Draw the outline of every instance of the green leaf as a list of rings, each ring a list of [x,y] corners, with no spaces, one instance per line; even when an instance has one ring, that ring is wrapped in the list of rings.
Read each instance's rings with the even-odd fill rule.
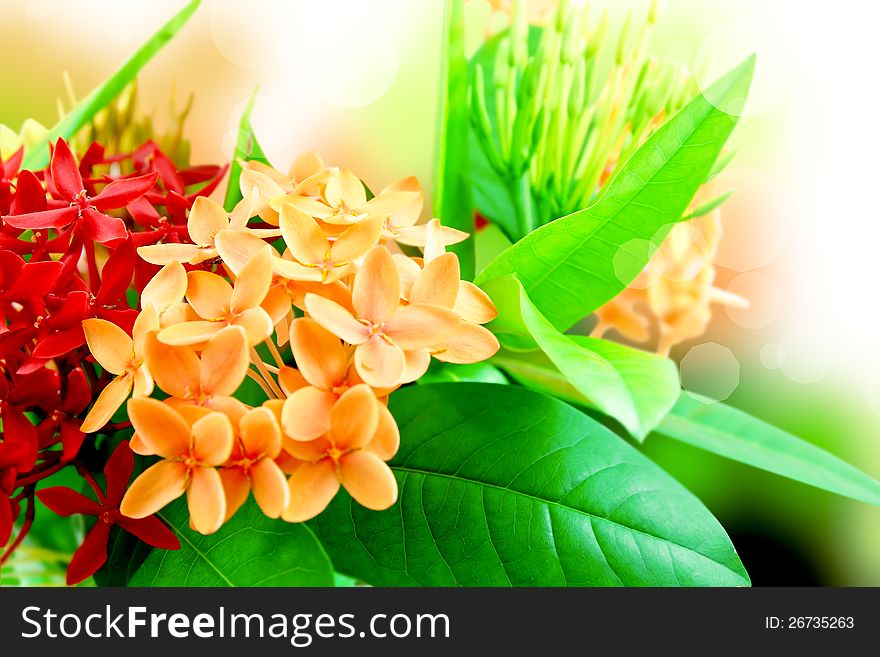
[[[743,99],[747,93],[754,65],[753,56],[707,89],[706,96],[698,96],[659,129],[621,166],[601,197],[592,206],[537,229],[492,261],[477,278],[478,284],[516,273],[535,305],[556,328],[563,331],[622,291],[644,267],[654,250],[639,245],[657,246],[685,211],[695,192],[705,179],[739,117],[717,108]]]
[[[258,89],[255,88],[243,112],[240,120],[238,134],[231,164],[224,205],[227,212],[232,212],[235,206],[242,198],[239,182],[242,170],[241,161],[258,161],[268,165],[269,163],[255,135],[250,121]]]
[[[444,37],[442,57],[441,88],[442,103],[439,114],[434,190],[434,212],[444,225],[462,230],[470,234],[474,233],[473,206],[469,184],[468,163],[469,115],[467,98],[468,80],[468,63],[465,51],[465,26],[463,2],[459,0],[447,0],[444,21]],[[472,236],[460,243],[449,247],[450,251],[458,254],[463,278],[472,279],[474,274],[474,242]]]
[[[683,220],[688,220],[704,216],[708,214],[721,205],[734,193],[734,190],[730,190],[715,197],[709,201],[697,207],[683,218]]]
[[[115,586],[122,587],[127,586],[132,578],[154,549],[126,531],[118,527],[112,527],[108,542],[107,561],[94,575],[94,580],[98,586]]]
[[[508,380],[500,370],[487,362],[483,362],[471,364],[454,364],[433,360],[428,370],[418,381],[420,385],[449,382],[474,382],[507,384]]]
[[[185,501],[182,497],[158,514],[172,529],[180,540],[181,549],[176,551],[153,550],[130,580],[130,586],[247,586],[333,586],[334,570],[321,545],[307,526],[266,517],[251,499],[216,533],[204,536],[189,528],[189,516]]]
[[[488,282],[486,289],[498,308],[501,326],[530,337],[571,385],[584,397],[584,403],[619,421],[631,435],[641,440],[660,422],[678,398],[680,384],[676,365],[667,358],[598,338],[565,335],[559,332],[535,307],[515,277],[506,277]],[[502,333],[498,336],[503,344],[510,344],[510,338]],[[516,339],[515,344],[523,346],[522,337]],[[497,319],[492,328],[497,330]]]
[[[311,524],[340,571],[374,585],[482,586],[643,585],[749,585],[748,577],[723,528],[700,501],[628,443],[582,413],[554,399],[514,386],[468,383],[411,386],[392,395],[390,407],[401,429],[401,450],[390,464],[399,484],[400,498],[394,507],[382,512],[366,510],[342,492]]]
[[[129,83],[133,81],[139,72],[180,30],[199,7],[200,0],[191,0],[185,7],[166,23],[125,62],[116,72],[78,104],[56,124],[50,129],[47,141],[41,143],[26,154],[22,168],[34,170],[41,169],[48,165],[49,159],[48,141],[53,141],[60,137],[68,140],[121,92]]]
[[[693,446],[827,491],[875,505],[880,505],[880,482],[830,453],[784,431],[732,407],[696,398],[683,392],[676,405],[655,431],[659,434]]]

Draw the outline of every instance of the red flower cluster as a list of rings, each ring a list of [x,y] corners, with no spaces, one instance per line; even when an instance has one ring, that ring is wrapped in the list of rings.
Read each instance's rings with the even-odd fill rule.
[[[129,304],[127,294],[132,285],[138,293],[158,268],[136,257],[136,247],[159,242],[189,242],[185,216],[197,196],[211,194],[225,174],[225,167],[209,166],[180,169],[150,141],[131,153],[108,156],[100,145],[94,143],[78,161],[64,140],[57,140],[48,169],[36,172],[21,170],[22,150],[0,163],[0,546],[7,546],[0,556],[1,565],[21,542],[34,522],[36,486],[42,480],[70,464],[91,484],[94,480],[79,453],[85,437],[80,428],[83,414],[113,376],[96,368],[87,348],[82,321],[94,317],[109,320],[130,334],[137,310]],[[108,531],[90,533],[68,575],[78,581],[92,574],[103,562]],[[66,495],[52,488],[46,505],[65,515],[74,507],[48,503]],[[142,537],[116,510],[112,521]],[[13,526],[24,508],[24,520],[11,544]],[[107,504],[97,486],[92,485],[101,503]],[[174,542],[166,536],[155,539],[164,545]],[[112,496],[109,470],[107,499]],[[121,426],[108,425],[109,433]],[[121,480],[120,467],[114,476]]]

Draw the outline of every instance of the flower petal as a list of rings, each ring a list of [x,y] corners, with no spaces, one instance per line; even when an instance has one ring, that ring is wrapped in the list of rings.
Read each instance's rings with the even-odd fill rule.
[[[404,350],[416,350],[430,347],[439,343],[453,333],[461,322],[460,317],[454,312],[443,307],[425,304],[404,306],[384,323],[383,332]]]
[[[400,436],[398,427],[392,414],[385,405],[379,403],[379,420],[376,432],[372,439],[365,448],[375,454],[384,461],[390,460],[398,451],[400,444]]]
[[[157,335],[157,340],[169,346],[188,346],[201,344],[209,340],[219,332],[228,326],[227,322],[219,321],[196,320],[183,322],[164,327]]]
[[[302,441],[311,441],[327,433],[330,428],[331,410],[336,402],[338,395],[310,386],[295,391],[284,402],[281,419],[285,435],[295,440]]]
[[[362,182],[353,172],[348,169],[341,169],[336,174],[331,176],[327,183],[324,196],[330,205],[335,207],[344,204],[350,208],[356,208],[362,205],[366,202],[366,194],[364,186]]]
[[[380,237],[382,228],[382,217],[376,216],[358,222],[345,230],[339,236],[333,243],[330,252],[333,263],[340,264],[347,263],[363,256],[376,245]]]
[[[305,386],[309,385],[302,375],[299,370],[288,366],[279,367],[278,381],[284,393],[289,396],[295,391]]]
[[[244,330],[248,345],[254,346],[266,340],[272,334],[274,327],[272,320],[268,313],[261,307],[256,307],[245,310],[235,318],[233,326],[239,327]]]
[[[60,138],[55,143],[50,165],[50,171],[53,183],[62,196],[62,197],[71,202],[75,196],[85,188],[74,154],[64,139]]]
[[[130,374],[125,375],[115,378],[103,389],[79,429],[84,433],[92,433],[99,430],[109,422],[113,415],[122,405],[132,390],[133,381]]]
[[[317,463],[306,463],[299,467],[291,476],[288,481],[288,485],[290,493],[290,503],[280,517],[289,522],[303,522],[316,516],[324,510],[339,490],[339,484],[334,465],[328,458]]]
[[[415,280],[409,296],[409,303],[414,304],[430,304],[452,309],[458,296],[460,277],[460,269],[457,255],[453,253],[446,253],[427,264],[419,277]]]
[[[174,459],[190,452],[190,442],[191,430],[189,425],[179,413],[168,405],[152,398],[135,398],[128,401],[127,409],[129,418],[140,440],[153,454],[157,454],[167,459]]]
[[[200,362],[198,356],[191,348],[184,346],[172,346],[161,342],[156,334],[150,334],[145,337],[144,354],[146,363],[152,377],[160,388],[166,393],[175,397],[185,398],[191,394],[196,394],[200,388]],[[183,324],[175,326],[186,326]],[[177,327],[170,327],[166,330]]]
[[[406,360],[406,365],[405,370],[399,382],[401,384],[409,383],[417,380],[422,377],[430,366],[431,354],[430,350],[426,348],[418,350],[405,352]]]
[[[199,316],[206,320],[213,320],[223,317],[230,309],[233,293],[233,288],[225,279],[215,274],[204,271],[193,271],[188,273],[188,281],[186,297],[192,307]]]
[[[356,346],[354,362],[357,372],[364,382],[375,388],[386,388],[396,386],[405,370],[406,360],[403,350],[395,344],[390,343],[379,336],[374,336],[364,343]]]
[[[313,149],[302,153],[295,159],[288,172],[288,177],[297,182],[301,182],[307,178],[325,169],[325,163]]]
[[[370,320],[375,323],[383,322],[392,315],[399,305],[401,288],[399,274],[390,253],[384,246],[379,245],[373,248],[365,257],[361,268],[356,276],[353,288],[352,301],[357,317]]]
[[[325,438],[321,438],[310,441],[295,441],[285,436],[283,444],[284,451],[291,456],[301,461],[312,463],[320,460],[326,457],[328,451],[331,447],[330,442]]]
[[[294,281],[313,282],[322,282],[323,270],[317,267],[307,267],[299,263],[281,258],[273,257],[272,262],[273,272],[283,278]]]
[[[102,367],[113,374],[118,375],[124,372],[126,367],[133,357],[134,347],[132,338],[116,325],[103,319],[86,319],[82,323],[87,343],[92,354]]]
[[[493,302],[484,291],[469,281],[460,281],[458,292],[453,308],[465,321],[480,324],[485,324],[497,317],[497,310]]]
[[[194,202],[188,218],[187,227],[190,237],[195,244],[202,246],[213,245],[215,235],[220,231],[227,228],[229,224],[229,218],[223,207],[216,202],[205,196],[198,196]]]
[[[364,507],[374,510],[383,510],[392,506],[397,501],[398,489],[397,482],[392,471],[385,462],[371,452],[363,450],[359,450],[344,456],[340,461],[340,474],[343,485],[352,497]]]
[[[233,427],[228,417],[222,413],[213,412],[194,422],[192,426],[192,456],[204,464],[214,466],[219,466],[228,460],[233,448]]]
[[[305,304],[307,312],[320,325],[349,344],[362,344],[369,338],[369,329],[355,318],[347,309],[332,301],[308,292],[305,296]]]
[[[224,262],[237,276],[254,255],[267,247],[267,243],[247,230],[233,230],[227,229],[217,233],[214,239],[215,247]]]
[[[107,561],[107,545],[111,524],[99,519],[86,536],[84,541],[72,556],[68,567],[66,581],[68,585],[73,585],[81,582],[96,572]]]
[[[208,343],[202,353],[200,368],[200,387],[202,394],[206,396],[219,395],[232,395],[242,383],[246,375],[249,361],[245,332],[240,327],[232,326],[219,331]]]
[[[284,241],[294,258],[304,264],[321,264],[330,246],[323,232],[315,220],[298,208],[290,204],[284,204],[281,210],[279,223]]]
[[[239,432],[245,456],[251,459],[256,459],[262,457],[274,458],[281,452],[281,433],[279,425],[273,412],[266,407],[258,407],[247,412],[239,421]]]
[[[193,244],[167,243],[137,247],[137,253],[142,259],[149,263],[157,265],[167,265],[173,263],[178,264],[188,262],[199,253],[200,248]]]
[[[226,515],[225,520],[231,518],[235,513],[245,502],[251,489],[251,482],[241,469],[237,467],[232,467],[228,468],[222,468],[218,471],[220,476],[224,491],[224,495],[226,500]]]
[[[180,549],[180,542],[174,534],[164,523],[154,516],[150,516],[139,519],[133,519],[122,516],[117,519],[116,524],[151,546],[167,550],[175,550]]]
[[[274,461],[268,458],[264,458],[250,468],[250,474],[255,500],[265,515],[271,518],[278,518],[286,510],[290,503],[290,490],[287,484],[287,480],[280,468]]]
[[[187,501],[190,514],[190,521],[193,528],[201,534],[212,534],[221,527],[226,518],[226,503],[223,486],[219,473],[213,468],[195,467],[191,474],[191,479],[187,492]]]
[[[462,322],[458,329],[437,348],[432,353],[433,357],[441,361],[460,364],[476,363],[487,359],[494,355],[500,347],[497,339],[491,331],[479,325],[466,322]]]
[[[271,247],[267,245],[252,258],[241,270],[237,276],[231,298],[231,310],[236,314],[241,313],[248,309],[258,307],[266,297],[272,281]]]
[[[368,444],[375,434],[379,423],[379,403],[370,387],[364,383],[354,386],[341,395],[331,411],[331,417],[329,437],[336,447],[343,450],[361,448]]]
[[[291,324],[290,331],[291,349],[297,365],[304,378],[312,385],[327,390],[339,385],[344,381],[348,367],[348,357],[338,337],[322,327],[311,318],[298,318]]]
[[[98,516],[103,512],[103,507],[96,502],[68,488],[61,486],[52,486],[35,491],[38,499],[55,514],[66,517],[75,514],[80,514]]]
[[[136,519],[152,515],[184,493],[187,479],[187,469],[185,465],[178,462],[163,460],[150,467],[134,480],[126,493],[120,506],[120,511],[123,515]]]

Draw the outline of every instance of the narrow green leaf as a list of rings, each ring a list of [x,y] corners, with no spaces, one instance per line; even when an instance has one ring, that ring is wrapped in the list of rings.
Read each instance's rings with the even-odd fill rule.
[[[812,486],[871,504],[880,506],[880,482],[830,453],[767,423],[730,406],[698,399],[683,392],[674,408],[656,429],[657,433],[693,446]]]
[[[666,414],[678,397],[680,386],[677,369],[669,359],[602,339],[562,334],[537,310],[520,284],[513,276],[490,281],[486,288],[498,308],[499,318],[491,327],[497,331],[507,329],[530,337],[571,385],[583,396],[587,405],[619,421],[632,436],[642,440]],[[510,337],[500,332],[501,343],[510,345]],[[521,337],[513,344],[526,348]]]
[[[269,163],[254,133],[251,123],[251,117],[258,89],[255,88],[242,114],[240,121],[234,154],[232,158],[224,203],[224,208],[231,213],[235,206],[242,198],[239,182],[242,170],[241,161],[258,161],[265,164]]]
[[[69,139],[122,91],[128,84],[134,80],[138,73],[181,29],[198,8],[201,0],[191,0],[185,7],[166,23],[147,41],[107,80],[93,91],[56,124],[50,129],[48,141],[39,144],[26,153],[22,168],[34,170],[43,168],[48,165],[49,157],[48,142],[60,138]]]
[[[161,512],[160,516],[172,529],[180,540],[181,549],[176,551],[153,550],[130,579],[129,586],[247,586],[334,586],[333,566],[313,533],[304,524],[294,524],[266,517],[251,499],[216,533],[206,536],[189,529],[189,516],[185,500],[181,498]]]
[[[382,512],[368,511],[340,492],[326,511],[310,522],[341,572],[374,585],[479,586],[749,585],[748,577],[725,531],[700,501],[628,443],[582,413],[554,399],[514,386],[466,383],[406,387],[391,397],[391,408],[401,429],[401,450],[390,464],[400,487],[400,499],[394,507]]]
[[[734,192],[734,190],[730,190],[695,208],[692,212],[683,217],[683,220],[688,220],[704,216],[723,204]]]
[[[477,278],[479,284],[511,274],[517,274],[534,305],[557,328],[563,331],[622,291],[642,271],[653,250],[636,246],[642,244],[659,245],[675,222],[679,220],[699,186],[703,183],[739,117],[717,108],[741,103],[747,93],[754,65],[754,57],[750,57],[690,103],[659,129],[622,165],[600,198],[592,206],[539,228],[496,258]]]
[[[442,54],[441,93],[442,103],[439,114],[434,189],[434,212],[441,220],[444,225],[462,230],[472,235],[474,231],[473,204],[470,191],[468,169],[469,130],[470,126],[468,102],[468,62],[465,52],[465,26],[463,0],[446,0],[443,50]],[[449,250],[458,254],[463,278],[472,279],[474,274],[474,242],[472,236],[458,244],[450,246]]]

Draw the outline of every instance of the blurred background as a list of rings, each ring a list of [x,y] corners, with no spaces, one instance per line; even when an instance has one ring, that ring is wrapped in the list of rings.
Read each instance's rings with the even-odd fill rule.
[[[719,185],[737,191],[723,207],[724,235],[717,260],[719,285],[751,301],[750,309],[718,307],[706,335],[675,347],[685,387],[731,404],[816,443],[880,479],[880,349],[876,339],[878,312],[876,290],[880,213],[869,201],[879,175],[880,132],[870,121],[880,97],[875,81],[880,44],[874,35],[878,9],[856,0],[808,4],[785,0],[667,0],[651,44],[655,56],[691,67],[702,86],[753,51],[759,55],[751,99],[732,141],[737,155]],[[140,76],[140,106],[161,124],[173,95],[179,105],[195,94],[186,130],[194,163],[223,162],[231,156],[242,109],[255,86],[259,86],[252,125],[271,161],[283,170],[301,150],[316,148],[328,162],[351,167],[374,189],[409,174],[417,175],[430,195],[439,77],[442,0],[248,0],[205,0],[194,19]],[[644,449],[702,499],[726,526],[756,585],[880,586],[880,510],[723,460],[658,437],[650,437]],[[0,121],[16,130],[27,116],[50,126],[58,118],[57,99],[68,97],[62,73],[67,70],[78,98],[84,96],[183,4],[181,0],[123,3],[108,0],[0,0]],[[468,36],[474,47],[498,17],[484,0],[468,0]],[[591,10],[607,7],[618,24],[630,9],[639,17],[647,13],[647,0],[587,0]]]

